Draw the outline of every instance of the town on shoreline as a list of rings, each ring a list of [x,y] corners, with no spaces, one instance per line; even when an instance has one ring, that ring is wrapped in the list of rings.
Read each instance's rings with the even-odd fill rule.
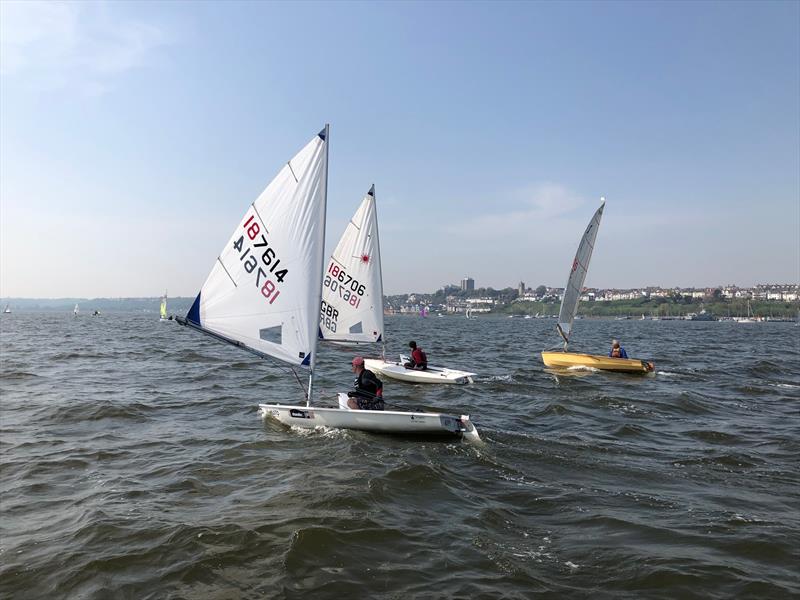
[[[659,286],[628,289],[584,288],[578,310],[578,315],[588,317],[639,318],[693,318],[697,320],[744,317],[780,319],[794,319],[800,309],[799,286],[791,284],[763,284],[748,288],[732,285],[709,288],[663,288]],[[387,314],[437,314],[463,315],[498,314],[526,316],[553,317],[558,315],[564,288],[555,288],[542,285],[532,289],[520,282],[516,288],[510,287],[498,290],[491,288],[475,288],[472,278],[463,278],[460,285],[447,285],[432,294],[413,293],[388,296],[385,303]]]
[[[796,319],[800,310],[799,286],[790,284],[765,284],[747,288],[732,285],[710,288],[674,288],[650,287],[627,289],[585,288],[582,294],[577,315],[586,317],[668,319],[691,318],[702,320],[748,317],[777,320]],[[515,288],[494,289],[490,287],[476,288],[473,280],[466,278],[459,285],[447,285],[433,293],[410,293],[385,296],[385,313],[401,315],[431,315],[435,314],[463,316],[494,315],[553,317],[558,315],[564,289],[544,286],[529,288],[522,282]],[[85,309],[103,312],[158,312],[161,297],[117,298],[70,298],[51,299],[19,298],[0,298],[0,307],[8,306],[12,312],[72,312],[75,304],[81,304]],[[184,314],[193,303],[194,297],[169,298],[169,314]]]

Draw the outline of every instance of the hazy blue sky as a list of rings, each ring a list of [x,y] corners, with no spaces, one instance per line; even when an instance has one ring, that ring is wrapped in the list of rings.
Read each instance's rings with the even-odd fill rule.
[[[114,296],[195,295],[243,212],[286,161],[329,121],[331,127],[327,244],[332,248],[371,183],[376,183],[386,292],[431,291],[470,274],[478,286],[563,285],[581,234],[602,196],[608,200],[587,286],[698,285],[797,282],[800,277],[800,2],[334,3],[42,3],[0,2],[0,296]]]

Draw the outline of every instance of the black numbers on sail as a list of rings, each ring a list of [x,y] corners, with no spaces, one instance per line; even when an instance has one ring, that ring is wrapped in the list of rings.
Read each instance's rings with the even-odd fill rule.
[[[243,251],[242,250],[244,237],[242,235],[238,240],[234,242],[233,247],[239,252]]]

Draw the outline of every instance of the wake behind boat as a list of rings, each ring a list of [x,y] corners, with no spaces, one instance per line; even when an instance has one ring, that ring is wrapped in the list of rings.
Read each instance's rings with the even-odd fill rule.
[[[654,363],[640,359],[618,358],[608,356],[567,352],[568,344],[576,314],[581,293],[588,269],[606,200],[602,199],[601,205],[595,213],[582,237],[574,259],[562,300],[557,326],[557,330],[564,341],[563,351],[543,351],[541,354],[544,365],[550,368],[563,369],[581,367],[610,371],[629,373],[648,373],[654,371]]]
[[[259,403],[260,413],[286,425],[305,428],[330,427],[394,433],[437,433],[478,438],[468,416],[461,416],[395,411],[370,411],[310,406],[313,396],[317,345],[321,322],[325,218],[326,214],[329,130],[327,126],[288,162],[247,211],[219,256],[186,317],[177,319],[180,323],[266,359],[275,359],[310,371],[304,404]],[[366,327],[372,309],[364,282],[356,271],[338,267],[328,285],[346,304],[354,309],[359,320],[348,326],[346,331],[355,333],[360,327],[363,341],[378,341],[381,332]],[[372,288],[368,294],[373,300],[383,297]],[[359,253],[358,257],[365,265],[370,263]],[[338,341],[349,341],[345,335]],[[363,315],[357,311],[368,308]]]

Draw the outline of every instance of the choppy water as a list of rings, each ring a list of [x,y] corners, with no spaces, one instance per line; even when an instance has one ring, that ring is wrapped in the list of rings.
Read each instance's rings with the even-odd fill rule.
[[[784,323],[757,324],[579,320],[575,350],[605,351],[612,336],[621,338],[630,355],[656,360],[657,376],[641,377],[596,373],[557,377],[544,370],[537,352],[556,343],[552,320],[390,317],[387,324],[390,351],[397,354],[412,337],[425,348],[431,360],[481,372],[476,386],[415,386],[387,380],[386,397],[399,403],[471,413],[486,445],[338,431],[296,432],[257,416],[260,401],[300,401],[300,389],[290,373],[152,315],[117,314],[98,317],[16,313],[1,316],[2,363],[0,597],[11,598],[528,598],[534,596],[612,598],[779,598],[800,595],[800,420],[800,328]],[[325,347],[320,353],[318,390],[334,404],[334,392],[350,386],[349,352]]]

